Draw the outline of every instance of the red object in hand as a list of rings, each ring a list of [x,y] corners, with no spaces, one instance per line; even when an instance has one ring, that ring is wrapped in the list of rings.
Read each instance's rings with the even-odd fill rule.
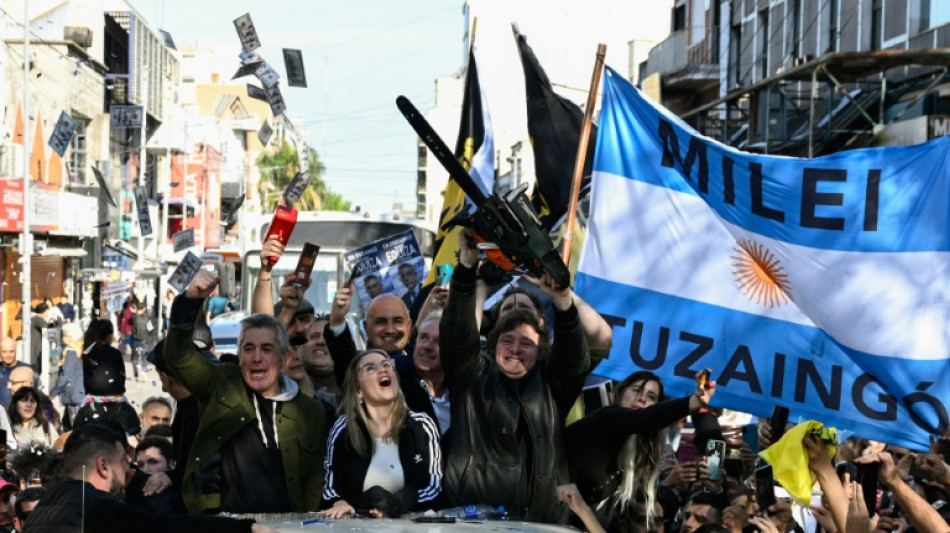
[[[276,235],[283,246],[286,246],[294,229],[297,219],[298,211],[294,208],[282,205],[278,205],[273,219],[263,240],[265,243],[271,235]],[[278,261],[278,257],[272,256],[267,258],[268,263],[272,266]]]

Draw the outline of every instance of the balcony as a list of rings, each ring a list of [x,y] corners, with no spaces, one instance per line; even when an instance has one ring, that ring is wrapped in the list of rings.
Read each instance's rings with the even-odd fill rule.
[[[647,76],[656,73],[660,74],[663,90],[702,91],[719,84],[718,33],[718,26],[708,28],[700,26],[698,27],[689,27],[676,31],[650,51],[643,76]],[[697,35],[702,36],[700,40],[691,45]]]

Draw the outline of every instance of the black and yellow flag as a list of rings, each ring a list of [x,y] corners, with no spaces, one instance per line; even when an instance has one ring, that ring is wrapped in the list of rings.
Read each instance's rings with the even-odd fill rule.
[[[583,121],[583,113],[578,105],[555,93],[547,76],[523,34],[514,29],[515,36],[524,72],[526,88],[528,128],[535,160],[536,184],[532,199],[533,205],[545,227],[550,230],[557,224],[567,211],[579,138]],[[592,125],[583,175],[582,191],[589,187],[591,167],[594,157],[596,127]]]
[[[474,48],[471,48],[466,76],[459,132],[454,154],[463,166],[486,195],[491,194],[495,178],[493,141],[490,118],[485,98],[480,86],[474,52]],[[441,227],[461,212],[466,204],[466,196],[454,178],[450,177],[445,190],[443,206],[440,214],[433,265],[448,263],[455,264],[458,247],[457,240],[458,226],[446,231]],[[435,281],[435,268],[431,268],[424,286],[431,286]]]

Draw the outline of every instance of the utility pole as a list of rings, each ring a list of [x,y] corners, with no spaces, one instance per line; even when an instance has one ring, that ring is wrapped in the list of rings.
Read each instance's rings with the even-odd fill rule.
[[[30,171],[32,123],[30,119],[30,70],[31,62],[30,39],[29,0],[24,0],[24,31],[23,112],[24,122],[23,155],[23,227],[21,239],[21,292],[22,298],[21,319],[22,333],[21,356],[32,365],[31,356],[31,255],[33,250],[31,228],[31,186]]]
[[[147,120],[147,112],[149,81],[148,83],[149,70],[147,66],[143,66],[142,99],[142,109],[140,135],[140,143],[138,186],[145,187],[145,172],[147,164],[146,144]],[[145,261],[144,242],[145,238],[142,234],[142,229],[139,223],[139,233],[137,251],[137,264],[144,270]],[[141,206],[135,205],[137,209],[145,208],[147,210],[148,206]]]

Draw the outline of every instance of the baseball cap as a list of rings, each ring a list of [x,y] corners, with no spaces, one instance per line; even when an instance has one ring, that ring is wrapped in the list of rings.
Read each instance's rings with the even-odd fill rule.
[[[0,492],[12,488],[13,491],[19,491],[19,486],[5,479],[0,478]]]

